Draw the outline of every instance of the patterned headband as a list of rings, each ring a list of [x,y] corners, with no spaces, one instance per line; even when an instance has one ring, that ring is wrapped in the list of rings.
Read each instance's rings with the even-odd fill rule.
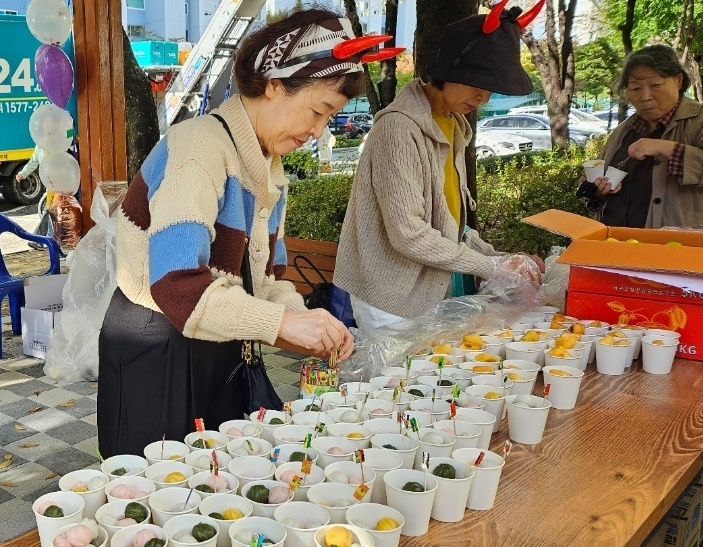
[[[355,38],[349,20],[345,18],[336,18],[298,28],[280,37],[260,51],[255,62],[255,69],[269,79],[278,78],[319,78],[363,71],[362,63],[389,58],[402,52],[405,48],[387,48],[375,53],[367,53],[371,49],[392,37],[383,35]]]

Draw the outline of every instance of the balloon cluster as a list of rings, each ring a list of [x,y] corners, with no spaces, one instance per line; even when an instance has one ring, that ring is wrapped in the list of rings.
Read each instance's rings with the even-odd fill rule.
[[[74,194],[80,186],[80,172],[78,162],[68,151],[73,141],[74,125],[72,117],[65,109],[73,90],[74,73],[71,61],[61,47],[69,38],[72,28],[71,10],[64,0],[31,0],[26,11],[26,19],[30,32],[42,43],[35,55],[35,73],[40,87],[52,104],[45,104],[34,111],[29,122],[30,135],[36,144],[46,153],[39,167],[39,175],[46,188],[53,191]]]

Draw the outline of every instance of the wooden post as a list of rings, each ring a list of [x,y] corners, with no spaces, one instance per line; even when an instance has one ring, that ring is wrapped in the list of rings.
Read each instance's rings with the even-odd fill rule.
[[[121,0],[74,0],[74,32],[78,114],[79,151],[84,233],[91,226],[90,209],[95,188],[99,182],[113,180],[127,180],[126,134],[124,96],[122,20],[121,22]]]

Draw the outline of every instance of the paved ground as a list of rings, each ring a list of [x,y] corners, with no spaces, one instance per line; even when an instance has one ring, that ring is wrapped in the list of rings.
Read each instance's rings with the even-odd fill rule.
[[[30,504],[38,497],[46,492],[58,490],[59,477],[72,470],[98,466],[95,450],[97,444],[97,417],[96,413],[97,383],[87,381],[75,383],[58,382],[46,376],[43,371],[44,360],[23,356],[21,338],[12,334],[5,300],[2,313],[2,332],[3,358],[0,362],[0,516],[0,543],[15,537],[36,526]],[[292,400],[298,398],[300,355],[272,348],[264,347],[268,373],[282,400]],[[0,247],[9,270],[16,275],[39,274],[48,266],[48,253],[34,250],[16,251],[14,246],[0,239]],[[23,219],[32,228],[37,216]]]

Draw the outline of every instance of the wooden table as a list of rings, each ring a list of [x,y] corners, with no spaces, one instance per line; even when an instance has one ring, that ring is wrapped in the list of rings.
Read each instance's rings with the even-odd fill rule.
[[[463,522],[448,524],[431,521],[430,532],[420,538],[401,538],[401,547],[495,546],[508,547],[548,546],[591,547],[639,546],[703,467],[703,363],[677,360],[671,375],[657,376],[642,372],[639,365],[621,377],[599,375],[590,367],[583,379],[576,408],[568,411],[551,409],[543,441],[535,446],[515,444],[504,468],[494,508],[488,511],[466,511]],[[40,547],[36,530],[6,543],[2,547]],[[491,449],[500,453],[507,436],[507,422],[503,422],[500,432],[492,438]]]

